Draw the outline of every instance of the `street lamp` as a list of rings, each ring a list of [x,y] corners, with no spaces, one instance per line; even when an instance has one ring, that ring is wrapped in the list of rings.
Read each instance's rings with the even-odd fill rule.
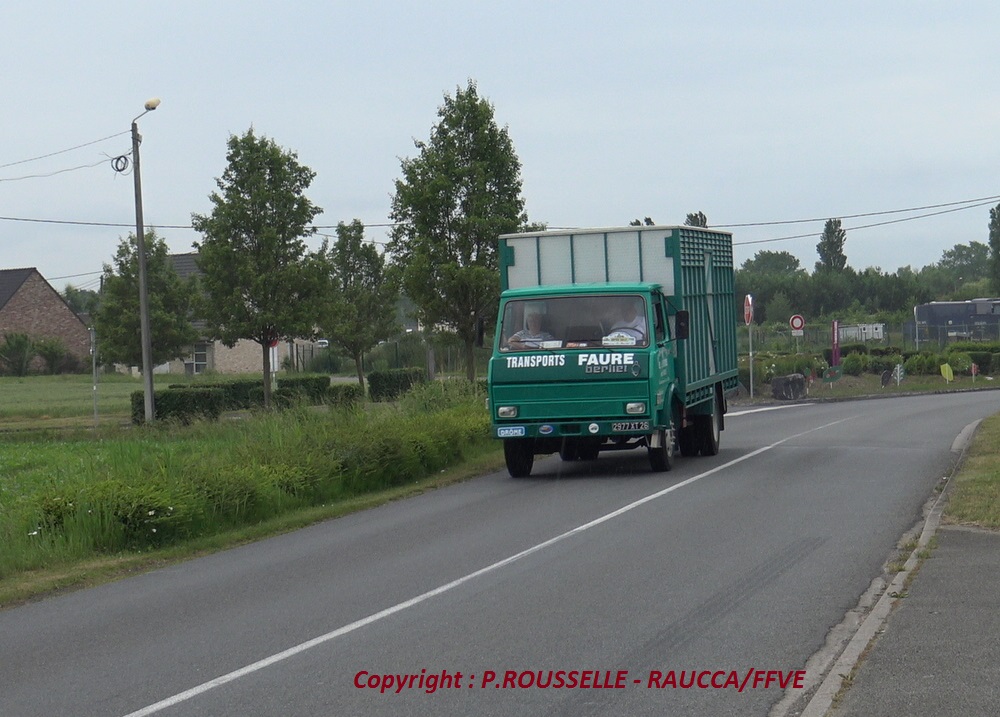
[[[137,120],[147,113],[156,109],[161,102],[157,97],[147,101],[144,106],[145,111],[134,119],[131,125],[135,202],[140,311],[140,324],[142,359],[142,371],[144,386],[144,404],[145,420],[148,424],[154,420],[155,406],[153,388],[151,338],[149,320],[149,308],[146,269],[147,260],[144,235],[141,189],[139,145],[142,140],[138,132]]]

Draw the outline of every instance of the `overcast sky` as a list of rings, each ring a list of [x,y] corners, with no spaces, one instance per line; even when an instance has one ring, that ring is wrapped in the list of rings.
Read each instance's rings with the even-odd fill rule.
[[[211,211],[208,197],[225,167],[226,139],[251,127],[289,149],[318,174],[307,195],[324,210],[318,225],[362,219],[369,239],[382,242],[401,158],[415,156],[414,140],[427,140],[444,97],[473,79],[509,132],[521,162],[528,219],[559,227],[613,226],[649,216],[660,224],[682,224],[687,213],[703,211],[713,226],[817,219],[812,223],[733,227],[737,265],[760,250],[789,251],[812,271],[824,219],[844,216],[847,262],[856,269],[931,265],[956,243],[988,242],[989,209],[1000,201],[1000,42],[1000,3],[993,1],[728,2],[724,1],[508,2],[208,1],[7,3],[0,15],[0,216],[1,268],[36,267],[61,291],[67,282],[91,289],[135,218],[132,176],[115,174],[109,158],[130,152],[129,126],[150,96],[163,103],[140,120],[144,212],[147,226],[189,225],[191,214]],[[199,236],[189,228],[159,228],[173,252],[189,252]],[[857,215],[963,202],[924,211],[846,218]],[[948,210],[958,211],[870,228],[852,228]],[[28,160],[113,135],[110,139],[33,162]]]

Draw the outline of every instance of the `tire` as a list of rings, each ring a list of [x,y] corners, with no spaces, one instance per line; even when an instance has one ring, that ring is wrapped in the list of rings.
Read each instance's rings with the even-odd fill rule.
[[[533,467],[534,455],[533,439],[505,439],[504,444],[504,456],[509,475],[513,478],[521,478],[529,476]]]
[[[559,450],[559,455],[564,462],[570,462],[578,460],[580,457],[579,445],[572,439],[564,439]]]
[[[714,456],[718,454],[721,440],[721,410],[717,396],[712,403],[712,411],[710,415],[697,417],[696,425],[697,429],[699,449],[703,456]]]
[[[651,467],[654,472],[659,472],[670,471],[673,465],[674,459],[674,448],[673,441],[669,439],[668,434],[664,431],[660,431],[660,446],[654,448],[651,444],[648,448],[648,454]]]
[[[698,427],[695,423],[678,431],[678,446],[681,457],[689,457],[696,456],[699,450]]]
[[[578,447],[577,456],[580,461],[592,461],[598,459],[600,451],[600,443],[586,443]]]

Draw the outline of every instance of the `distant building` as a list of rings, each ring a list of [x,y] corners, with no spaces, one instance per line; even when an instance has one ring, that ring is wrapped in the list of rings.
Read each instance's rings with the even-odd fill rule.
[[[1000,298],[982,298],[965,301],[943,301],[919,305],[914,308],[914,317],[916,329],[916,342],[918,349],[925,344],[929,346],[942,346],[953,341],[1000,341]]]
[[[83,363],[89,363],[90,347],[90,329],[70,307],[63,298],[35,268],[0,270],[0,342],[4,334],[23,333],[34,339],[47,338],[59,340],[70,354]]]

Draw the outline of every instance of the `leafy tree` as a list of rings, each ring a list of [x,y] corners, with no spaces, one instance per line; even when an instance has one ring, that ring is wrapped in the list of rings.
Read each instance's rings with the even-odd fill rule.
[[[402,160],[402,179],[396,180],[391,215],[396,224],[389,248],[401,272],[403,289],[418,307],[418,318],[428,327],[444,326],[454,330],[465,346],[467,377],[475,379],[474,348],[481,322],[491,320],[495,315],[499,289],[497,253],[497,235],[515,231],[527,222],[521,192],[520,162],[506,128],[496,126],[493,105],[479,96],[475,83],[471,79],[465,89],[457,88],[454,97],[447,96],[438,111],[440,121],[432,128],[429,142],[414,142],[419,152],[416,158]]]
[[[990,247],[980,242],[973,241],[968,244],[957,244],[951,249],[944,251],[938,263],[938,267],[952,275],[956,283],[963,282],[973,282],[988,276],[989,268]]]
[[[137,241],[133,232],[121,240],[112,264],[105,264],[99,303],[93,317],[102,362],[142,366],[142,349],[140,325]],[[145,238],[147,258],[147,290],[152,354],[151,359],[154,365],[182,356],[185,348],[197,340],[198,334],[192,324],[197,293],[193,280],[181,281],[170,262],[166,242],[150,229]]]
[[[271,404],[270,346],[278,341],[311,336],[320,312],[322,293],[328,271],[324,258],[325,250],[307,254],[304,237],[313,234],[312,219],[322,211],[304,195],[316,173],[297,161],[297,154],[284,150],[269,138],[256,136],[252,128],[243,135],[229,137],[226,169],[217,183],[220,192],[209,195],[214,208],[209,215],[192,214],[192,224],[205,238],[194,243],[207,299],[201,312],[213,337],[232,347],[240,339],[249,339],[261,345],[265,407]]]
[[[757,252],[752,259],[745,260],[741,267],[742,271],[752,272],[762,274],[787,275],[801,275],[805,273],[805,269],[801,267],[799,259],[787,251],[773,251],[763,250]]]
[[[990,254],[989,271],[992,286],[994,294],[1000,294],[1000,204],[990,210],[989,237]]]
[[[4,365],[8,372],[16,376],[22,377],[27,375],[32,361],[36,355],[36,351],[34,343],[28,335],[23,333],[4,334],[4,342],[0,347],[0,362]]]
[[[704,228],[708,227],[708,221],[706,216],[703,212],[699,212],[686,214],[685,225],[695,227],[700,227]]]
[[[816,247],[820,258],[815,267],[816,271],[831,271],[840,272],[844,270],[847,264],[847,258],[843,251],[846,238],[846,231],[842,228],[840,219],[829,219],[826,223],[819,242]]]
[[[98,302],[99,296],[98,292],[86,289],[77,288],[67,283],[62,295],[65,301],[76,314],[90,314],[95,310]]]
[[[764,307],[765,321],[779,323],[785,323],[795,312],[788,298],[784,292],[778,291]]]
[[[635,219],[629,222],[629,226],[652,226],[656,224],[651,218],[647,216],[643,221],[638,220],[640,219]]]
[[[319,325],[326,338],[354,359],[359,383],[364,388],[363,354],[398,331],[396,319],[396,304],[399,294],[397,287],[387,277],[385,257],[371,244],[364,242],[364,225],[357,218],[349,225],[340,222],[337,227],[337,240],[329,251],[327,259],[331,269],[331,291]]]

